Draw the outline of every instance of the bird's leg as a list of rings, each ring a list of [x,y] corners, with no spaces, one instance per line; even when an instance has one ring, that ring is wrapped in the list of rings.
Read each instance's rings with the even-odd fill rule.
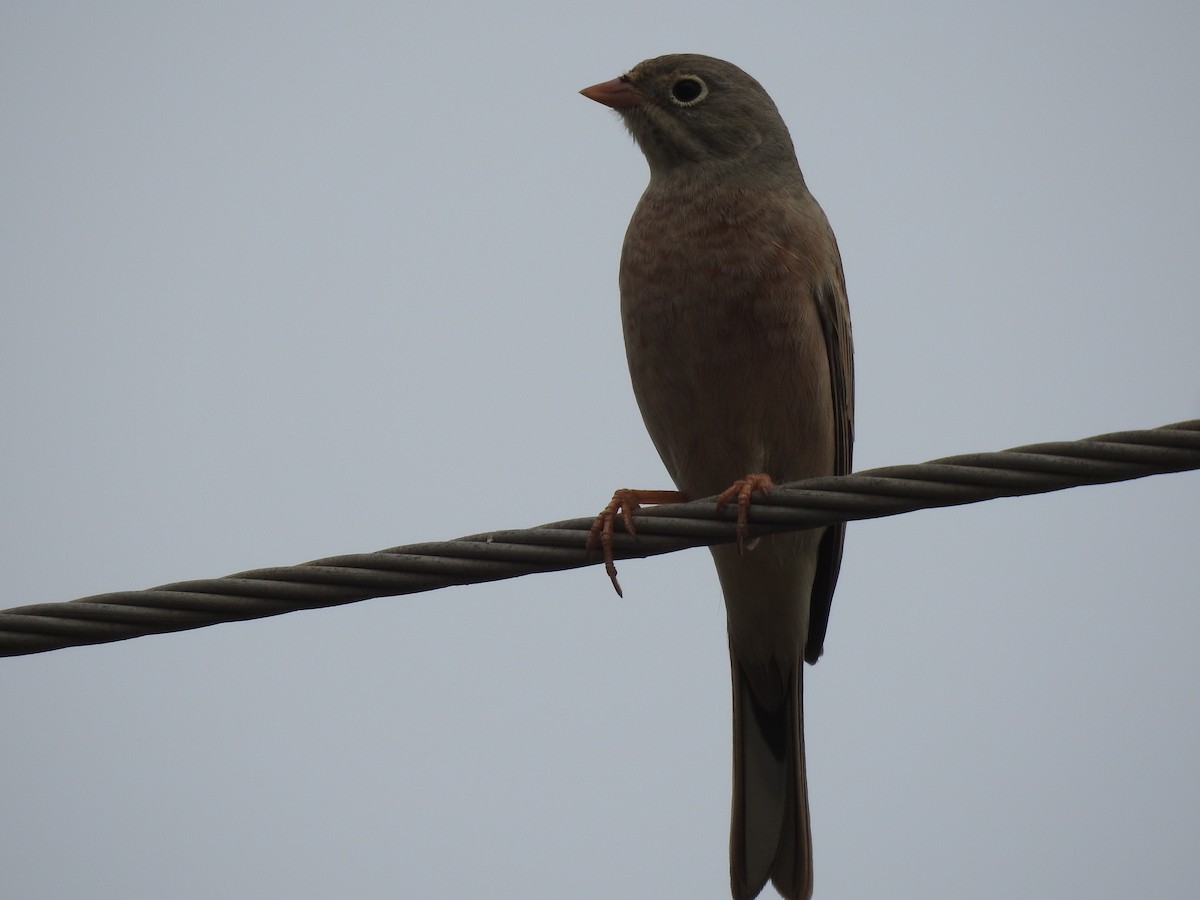
[[[743,554],[746,548],[747,516],[753,494],[756,490],[765,497],[774,483],[770,476],[764,473],[752,473],[736,481],[717,497],[716,504],[718,513],[732,500],[736,497],[738,514],[737,513],[736,541],[739,555]]]
[[[637,535],[632,514],[644,504],[655,504],[687,501],[687,497],[679,491],[657,490],[620,489],[615,491],[611,500],[597,517],[588,534],[586,548],[588,555],[592,552],[598,540],[602,550],[606,571],[618,595],[623,596],[618,580],[613,554],[613,537],[615,521],[619,516],[627,533]]]

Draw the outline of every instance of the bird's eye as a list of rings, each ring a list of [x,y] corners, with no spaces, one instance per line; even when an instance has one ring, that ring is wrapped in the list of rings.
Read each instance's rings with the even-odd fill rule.
[[[702,101],[708,95],[708,88],[704,81],[695,75],[683,75],[671,87],[670,95],[673,102],[682,107],[692,106]]]

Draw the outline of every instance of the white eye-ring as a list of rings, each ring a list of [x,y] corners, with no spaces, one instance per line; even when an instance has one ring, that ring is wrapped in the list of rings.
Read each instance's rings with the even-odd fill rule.
[[[683,75],[677,79],[671,87],[670,92],[671,100],[680,107],[690,107],[703,101],[708,96],[708,87],[702,79],[694,75]]]

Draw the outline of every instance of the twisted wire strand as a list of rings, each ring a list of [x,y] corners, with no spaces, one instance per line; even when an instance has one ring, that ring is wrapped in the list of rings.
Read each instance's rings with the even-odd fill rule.
[[[393,596],[598,564],[601,559],[584,551],[585,537],[595,518],[584,517],[526,529],[482,533],[446,542],[422,543],[316,560],[294,566],[253,570],[218,578],[179,582],[142,590],[105,593],[68,602],[36,604],[0,611],[0,656],[22,655],[338,605],[381,596]],[[1200,419],[1147,430],[1117,432],[1075,441],[1034,444],[997,452],[960,455],[919,464],[892,466],[847,475],[816,478],[779,486],[750,506],[751,535],[824,526],[836,522],[888,516],[919,510],[1133,479],[1200,468]],[[689,547],[734,541],[734,509],[717,513],[713,498],[645,509],[636,514],[637,535],[615,534],[615,559],[649,557]]]

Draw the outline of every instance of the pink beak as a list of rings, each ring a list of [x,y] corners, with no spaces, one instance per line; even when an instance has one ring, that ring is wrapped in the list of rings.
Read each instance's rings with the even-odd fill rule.
[[[622,78],[618,78],[609,81],[586,87],[580,91],[582,95],[597,102],[617,110],[627,109],[639,106],[648,100],[646,95],[639,90],[629,81]]]

